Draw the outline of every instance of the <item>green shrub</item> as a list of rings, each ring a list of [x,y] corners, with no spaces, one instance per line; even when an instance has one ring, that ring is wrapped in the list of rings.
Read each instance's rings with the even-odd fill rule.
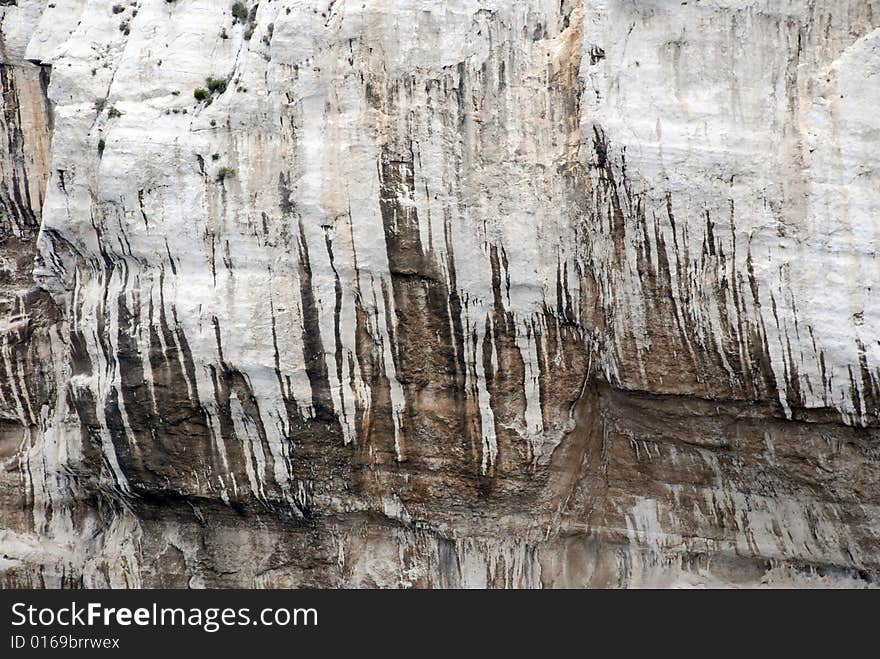
[[[112,119],[116,118],[121,117],[123,113],[114,107],[111,107],[108,112],[108,117]]]
[[[113,14],[117,14],[121,13],[125,11],[125,7],[122,5],[117,4],[112,7],[112,10]]]
[[[106,144],[105,140],[103,138],[99,140],[98,145],[98,152],[99,156],[103,154],[104,150],[105,150]]]
[[[211,100],[211,93],[207,90],[203,88],[196,88],[194,91],[194,97],[197,101],[201,102],[205,102]]]
[[[231,10],[233,17],[237,20],[243,21],[247,20],[248,14],[248,10],[246,6],[241,2],[236,2],[232,4]]]
[[[235,177],[237,173],[236,169],[227,166],[223,166],[218,170],[217,179],[218,182],[222,182],[229,178]]]
[[[208,90],[212,93],[216,93],[221,94],[225,92],[228,84],[226,79],[221,78],[208,77],[206,80],[206,85]]]

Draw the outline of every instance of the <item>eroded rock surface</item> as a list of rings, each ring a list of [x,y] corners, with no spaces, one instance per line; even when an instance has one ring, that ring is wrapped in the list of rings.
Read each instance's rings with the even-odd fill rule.
[[[880,272],[877,263],[880,197],[880,2],[869,0],[570,1],[250,0],[246,17],[235,18],[227,0],[15,0],[0,3],[0,128],[6,144],[0,152],[0,572],[4,586],[484,587],[873,585],[880,574]]]

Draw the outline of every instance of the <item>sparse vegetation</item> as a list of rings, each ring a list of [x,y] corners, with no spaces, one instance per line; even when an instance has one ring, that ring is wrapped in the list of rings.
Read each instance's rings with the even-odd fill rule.
[[[226,166],[221,166],[218,172],[217,177],[217,181],[223,183],[226,179],[235,177],[237,173],[236,169]]]
[[[99,139],[98,146],[98,152],[99,156],[101,156],[105,150],[106,144],[105,140],[102,138],[103,139]]]
[[[248,8],[241,2],[236,2],[232,4],[231,10],[233,17],[236,20],[244,22],[248,17]]]
[[[243,35],[245,40],[250,40],[253,36],[257,23],[256,18],[258,3],[249,9],[243,2],[235,2],[232,6],[233,24],[240,22],[247,25]]]
[[[117,4],[112,7],[112,10],[113,14],[119,14],[125,11],[125,7],[122,5]]]
[[[225,92],[227,88],[228,80],[221,78],[208,77],[206,80],[206,86],[208,90],[212,93],[216,93],[221,94]]]
[[[194,98],[199,102],[203,102],[208,105],[212,103],[214,94],[222,94],[226,91],[229,81],[225,78],[216,78],[210,75],[205,82],[205,87],[199,87],[194,90]]]
[[[213,161],[215,161],[219,160],[220,156],[220,154],[218,153],[213,153],[211,157]]]
[[[111,119],[120,118],[123,114],[123,113],[114,107],[111,107],[108,111],[108,117]]]

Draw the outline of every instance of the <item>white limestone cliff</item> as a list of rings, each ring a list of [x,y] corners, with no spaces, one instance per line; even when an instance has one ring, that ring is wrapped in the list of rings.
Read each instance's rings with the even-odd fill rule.
[[[869,0],[568,1],[261,0],[236,19],[227,0],[21,0],[0,3],[4,148],[0,216],[9,284],[4,282],[0,530],[1,571],[12,585],[638,586],[642,585],[873,584],[879,571],[880,274],[876,263],[880,202],[880,4]]]

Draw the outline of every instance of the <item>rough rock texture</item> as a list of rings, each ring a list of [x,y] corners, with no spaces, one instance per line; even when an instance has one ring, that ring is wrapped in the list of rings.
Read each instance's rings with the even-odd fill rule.
[[[483,587],[873,585],[880,576],[880,301],[877,257],[880,201],[880,0],[261,0],[236,19],[227,0],[2,0],[0,47],[0,354],[0,577],[6,586],[378,586]]]

